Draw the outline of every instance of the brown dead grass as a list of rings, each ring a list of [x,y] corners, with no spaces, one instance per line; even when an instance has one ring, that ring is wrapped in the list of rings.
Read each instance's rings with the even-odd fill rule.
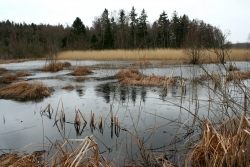
[[[9,60],[0,60],[0,64],[5,64],[14,63],[18,63],[32,60],[30,59],[11,59]]]
[[[58,71],[63,70],[64,67],[70,67],[71,65],[71,63],[69,62],[53,62],[51,63],[50,63],[46,65],[42,68],[42,71],[56,72]]]
[[[69,90],[73,90],[74,88],[74,86],[70,84],[67,85],[65,85],[65,86],[61,88],[64,89]]]
[[[0,68],[0,74],[7,72],[8,70],[4,68]]]
[[[239,71],[231,71],[227,74],[226,79],[227,81],[231,81],[235,79],[239,80],[242,79],[249,79],[250,77],[250,70],[248,71],[243,72]]]
[[[85,75],[87,75],[93,73],[91,70],[85,67],[81,66],[76,66],[78,67],[75,67],[74,71],[69,74],[76,76]]]
[[[18,77],[22,77],[28,76],[32,75],[24,71],[19,71],[15,74],[17,78]]]
[[[8,74],[4,74],[0,79],[0,83],[3,84],[7,84],[11,83],[15,81],[22,80],[20,79],[15,75],[7,73]]]
[[[79,76],[75,78],[75,81],[78,82],[82,82],[86,80],[88,78],[85,77]]]
[[[24,101],[27,100],[33,100],[38,99],[49,96],[53,89],[51,88],[46,87],[44,84],[40,83],[32,83],[24,82],[20,82],[18,83],[14,83],[10,85],[5,86],[0,88],[0,97],[6,99],[12,99]]]
[[[186,160],[186,164],[191,163],[193,167],[201,167],[199,166],[210,167],[219,166],[223,167],[230,166],[230,167],[237,166],[248,166],[249,162],[249,150],[248,143],[250,142],[249,137],[250,133],[249,132],[249,123],[247,119],[243,113],[241,120],[231,119],[225,122],[218,127],[214,127],[214,125],[208,121],[209,120],[204,121],[203,128],[204,126],[203,135],[201,141],[196,144],[192,152]]]
[[[149,76],[145,76],[138,71],[137,69],[133,68],[129,68],[125,70],[120,70],[119,72],[115,74],[115,78],[116,76],[118,78],[120,83],[123,84],[135,85],[148,86],[162,86],[167,87],[167,85],[175,85],[176,83],[175,79],[171,77],[163,77],[155,76],[154,74]]]

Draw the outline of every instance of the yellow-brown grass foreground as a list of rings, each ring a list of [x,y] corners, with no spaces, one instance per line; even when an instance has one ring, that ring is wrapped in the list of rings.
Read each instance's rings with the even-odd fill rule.
[[[35,83],[21,82],[17,82],[19,83],[14,83],[10,85],[5,86],[0,88],[0,98],[11,99],[19,100],[23,101],[28,100],[34,100],[49,96],[53,89],[45,86],[44,84],[40,83]]]
[[[116,76],[118,78],[120,83],[123,84],[137,85],[148,86],[164,86],[164,88],[167,88],[168,85],[175,85],[176,83],[175,79],[171,76],[167,77],[161,77],[153,75],[147,76],[142,75],[137,69],[133,68],[129,68],[125,70],[120,70],[119,72],[115,74],[115,78]]]
[[[72,166],[83,167],[96,167],[100,166],[109,167],[114,166],[107,162],[104,158],[99,156],[98,149],[98,144],[94,141],[93,136],[88,136],[83,139],[67,139],[62,145],[59,141],[54,144],[56,151],[49,159],[43,159],[43,155],[46,151],[38,151],[31,154],[25,154],[21,155],[13,154],[8,154],[0,157],[0,166],[7,167],[7,166],[18,167],[29,167],[27,166],[38,167],[42,166],[45,167],[68,167]],[[72,143],[74,142],[79,143],[76,148],[72,148]]]
[[[172,60],[173,62],[180,63],[184,63],[189,61],[187,56],[184,53],[183,49],[151,49],[147,50],[113,50],[91,51],[66,51],[59,53],[58,58],[58,59],[65,60]],[[225,57],[225,61],[246,61],[250,60],[250,57],[246,55],[249,51],[250,50],[241,49],[232,49],[229,53],[229,57]],[[218,62],[217,56],[213,53],[209,51],[206,50],[205,53],[206,56],[201,58],[203,64],[204,63],[209,63]]]
[[[42,68],[42,71],[56,72],[62,70],[63,70],[64,67],[70,67],[71,65],[71,63],[69,62],[52,62],[46,65]]]
[[[85,75],[87,75],[93,73],[91,70],[85,67],[81,66],[76,66],[78,67],[75,67],[74,71],[69,74],[76,76]]]
[[[200,166],[209,167],[213,167],[217,166],[224,167],[242,166],[247,167],[249,166],[249,153],[250,131],[249,124],[250,126],[249,118],[246,118],[246,111],[244,111],[240,120],[238,119],[230,119],[223,123],[218,126],[220,127],[214,127],[213,123],[212,123],[207,120],[204,121],[203,128],[203,135],[200,141],[195,145],[191,154],[189,154],[186,160],[186,164],[192,163],[192,167],[202,167]]]
[[[0,68],[0,75],[5,72],[8,71],[8,70],[4,68]]]

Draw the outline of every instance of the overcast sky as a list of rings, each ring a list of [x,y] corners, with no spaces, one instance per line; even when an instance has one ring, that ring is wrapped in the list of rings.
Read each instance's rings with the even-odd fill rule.
[[[151,23],[158,19],[164,9],[170,18],[171,18],[173,11],[177,10],[178,16],[185,14],[189,16],[189,19],[198,19],[210,24],[218,27],[223,31],[230,30],[231,34],[228,39],[234,43],[239,42],[247,42],[250,31],[250,0],[155,0],[151,1],[145,0],[88,0],[90,1],[82,0],[0,0],[0,21],[5,21],[8,19],[15,22],[25,22],[28,24],[32,23],[41,24],[39,23],[55,25],[57,24],[68,25],[72,25],[72,24],[76,17],[80,17],[83,22],[86,26],[92,26],[92,22],[96,16],[100,16],[106,7],[110,13],[116,10],[118,13],[120,9],[124,9],[127,13],[131,11],[132,6],[134,6],[139,16],[144,7],[148,16],[148,21]]]

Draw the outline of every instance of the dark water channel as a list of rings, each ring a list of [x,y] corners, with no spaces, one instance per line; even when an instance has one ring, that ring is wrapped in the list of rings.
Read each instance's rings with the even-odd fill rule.
[[[38,147],[33,148],[27,147],[27,150],[42,150],[44,145],[50,145],[57,140],[63,141],[67,138],[84,138],[92,134],[94,135],[100,151],[109,159],[115,159],[122,162],[125,159],[135,159],[140,157],[139,151],[133,136],[128,131],[135,133],[144,144],[145,148],[156,151],[168,151],[169,156],[178,154],[176,148],[184,148],[184,142],[192,135],[189,127],[192,125],[195,112],[198,112],[199,118],[208,117],[208,105],[207,101],[209,91],[206,86],[201,84],[195,85],[189,82],[186,83],[186,94],[182,96],[179,86],[169,87],[168,91],[164,91],[163,87],[149,87],[120,85],[117,79],[112,77],[120,69],[93,69],[94,73],[86,77],[90,78],[83,82],[75,82],[74,76],[66,75],[72,70],[69,69],[54,73],[41,72],[41,69],[45,62],[40,60],[20,63],[4,64],[0,64],[0,67],[7,68],[10,72],[22,71],[26,71],[35,75],[24,78],[30,82],[42,82],[48,86],[52,87],[56,90],[50,96],[38,102],[33,101],[27,102],[20,102],[12,100],[0,99],[0,151],[7,151],[11,149],[19,149],[33,143]],[[169,76],[173,70],[175,76],[182,76],[186,78],[190,78],[194,75],[198,75],[202,73],[202,69],[198,66],[192,66],[188,65],[184,66],[177,65],[158,68],[141,68],[140,71],[147,75],[153,74],[163,76]],[[92,61],[70,61],[73,66],[79,65],[88,66],[103,64],[115,64],[116,66],[120,64],[129,66],[130,62],[124,62],[110,61],[106,62]],[[83,114],[88,122],[86,126],[82,125],[76,129],[73,123],[75,119],[75,109],[79,109]],[[95,122],[98,120],[99,116],[103,116],[103,129],[99,130],[96,122],[96,129],[91,128],[89,123],[91,110],[94,114]],[[61,125],[59,121],[55,124],[56,109],[59,113],[62,109],[62,102],[66,118],[66,123]],[[118,116],[119,123],[121,128],[117,130],[110,120],[110,106],[112,106],[113,114]],[[53,109],[51,119],[47,113],[41,114],[41,112],[49,103]],[[60,89],[68,83],[79,86],[71,91]],[[248,70],[248,63],[237,63],[237,66],[243,71]],[[208,71],[218,71],[216,65],[207,65]],[[197,105],[196,96],[199,100],[199,108],[197,111]],[[196,134],[199,128],[193,128]],[[215,96],[211,92],[210,96]],[[162,152],[156,152],[157,155]],[[59,119],[58,114],[56,119]]]

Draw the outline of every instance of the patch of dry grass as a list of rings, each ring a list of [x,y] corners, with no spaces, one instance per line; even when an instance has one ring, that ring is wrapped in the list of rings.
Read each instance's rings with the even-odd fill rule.
[[[18,80],[22,80],[20,79],[15,75],[7,73],[8,74],[4,74],[0,79],[0,83],[4,84],[8,84]]]
[[[66,51],[59,53],[58,59],[65,60],[120,60],[138,60],[136,61],[145,60],[167,60],[181,63],[186,62],[188,62],[188,58],[184,53],[183,49],[151,49],[147,50],[116,50],[82,51]],[[232,49],[229,53],[229,57],[225,57],[225,61],[246,61],[250,60],[250,57],[246,55],[249,51],[250,50],[239,49]],[[206,50],[205,53],[206,57],[201,58],[203,63],[214,63],[218,62],[217,56],[213,53]]]
[[[74,88],[74,86],[70,84],[68,84],[63,87],[61,88],[64,89],[69,90],[73,90]]]
[[[69,74],[76,76],[85,75],[87,75],[93,73],[91,70],[85,67],[81,66],[76,66],[78,67],[75,67],[74,71]]]
[[[86,80],[88,78],[85,77],[79,76],[75,78],[75,81],[78,82],[82,82]]]
[[[14,83],[0,88],[0,97],[6,99],[12,99],[24,101],[27,100],[33,100],[38,99],[49,96],[53,89],[45,86],[44,84],[40,83],[32,83],[24,82],[20,82],[18,83]]]
[[[5,64],[14,63],[18,63],[28,61],[30,61],[30,59],[11,59],[9,60],[0,60],[0,64]]]
[[[58,58],[58,59],[65,60],[116,60],[183,60],[184,56],[182,51],[181,49],[177,50],[173,49],[157,49],[155,50],[113,50],[83,51],[67,51],[59,53]]]
[[[162,86],[166,87],[169,85],[175,85],[176,83],[175,79],[172,77],[161,77],[153,75],[147,76],[142,75],[137,69],[133,68],[129,68],[125,70],[120,70],[119,72],[115,74],[115,78],[116,76],[118,78],[120,83],[123,84],[137,85],[146,86]]]
[[[205,166],[203,167],[220,166],[248,166],[249,162],[249,149],[248,145],[249,141],[249,123],[247,119],[243,113],[241,121],[235,119],[231,119],[225,122],[218,127],[214,127],[214,125],[208,121],[209,120],[204,121],[203,130],[203,134],[201,140],[195,145],[191,154],[189,154],[186,160],[186,164],[191,164],[191,166],[196,167]]]
[[[15,74],[17,78],[18,77],[22,77],[28,76],[32,75],[24,71],[19,71]]]
[[[249,79],[250,77],[250,70],[248,71],[243,72],[239,71],[231,71],[227,74],[226,79],[227,81],[231,81],[235,79],[239,80],[240,79]]]
[[[46,65],[42,68],[42,71],[56,72],[58,71],[63,70],[64,67],[70,67],[71,65],[71,63],[69,62],[53,62],[51,63],[50,63]]]
[[[4,68],[0,68],[0,74],[7,72],[8,70]]]

